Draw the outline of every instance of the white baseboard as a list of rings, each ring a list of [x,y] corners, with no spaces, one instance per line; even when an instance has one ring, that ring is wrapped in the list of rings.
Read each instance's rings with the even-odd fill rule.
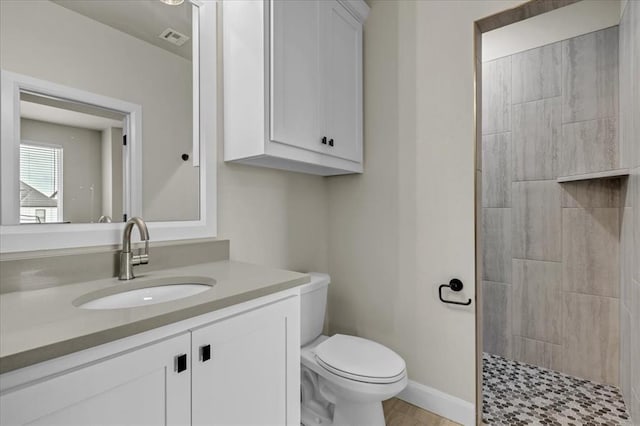
[[[397,397],[400,399],[465,426],[475,426],[475,405],[467,401],[422,384],[410,380],[407,386]]]

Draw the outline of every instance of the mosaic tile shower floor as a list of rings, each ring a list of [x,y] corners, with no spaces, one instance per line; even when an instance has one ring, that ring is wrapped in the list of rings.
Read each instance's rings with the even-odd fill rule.
[[[483,419],[485,424],[493,426],[547,425],[578,426],[622,425],[630,426],[631,422],[619,389],[614,386],[604,385],[570,376],[551,370],[484,353],[483,358]]]

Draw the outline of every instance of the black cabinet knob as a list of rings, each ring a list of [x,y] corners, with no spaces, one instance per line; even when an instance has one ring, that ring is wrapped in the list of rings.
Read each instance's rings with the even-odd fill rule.
[[[327,143],[327,137],[325,136],[323,136],[321,140],[321,143],[326,145]]]
[[[181,354],[174,357],[174,367],[176,372],[179,373],[183,372],[183,371],[187,370],[187,355],[185,354]]]
[[[328,143],[330,145],[328,146],[332,146],[333,148],[334,144],[334,139],[330,139]]]
[[[211,346],[209,345],[204,345],[199,348],[200,356],[200,361],[203,362],[210,360],[211,356]]]

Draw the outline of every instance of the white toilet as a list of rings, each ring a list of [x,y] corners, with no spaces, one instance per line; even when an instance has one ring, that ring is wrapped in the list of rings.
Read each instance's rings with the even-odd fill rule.
[[[338,334],[331,337],[322,335],[328,288],[330,278],[327,274],[311,273],[311,282],[300,287],[301,300],[301,419],[304,426],[334,425],[339,426],[385,426],[382,401],[391,398],[404,389],[407,384],[407,378],[405,362],[400,356],[385,346],[363,338]]]

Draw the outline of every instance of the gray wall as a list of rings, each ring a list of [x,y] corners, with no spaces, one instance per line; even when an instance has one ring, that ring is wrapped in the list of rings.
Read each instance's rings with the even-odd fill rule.
[[[620,314],[621,336],[620,381],[624,398],[635,424],[640,424],[640,76],[640,1],[628,1],[620,26],[620,122],[621,166],[631,168],[631,174],[626,185],[621,214],[622,231],[621,236],[621,305]]]
[[[23,141],[32,141],[59,145],[63,146],[63,220],[75,223],[85,223],[95,221],[102,213],[102,136],[100,131],[80,128],[27,119],[21,119],[21,136]]]
[[[613,27],[488,62],[483,64],[483,328],[484,351],[600,382],[617,384],[619,380],[619,218],[621,180],[593,180],[560,184],[555,181],[559,177],[619,168],[618,135],[618,27]]]

